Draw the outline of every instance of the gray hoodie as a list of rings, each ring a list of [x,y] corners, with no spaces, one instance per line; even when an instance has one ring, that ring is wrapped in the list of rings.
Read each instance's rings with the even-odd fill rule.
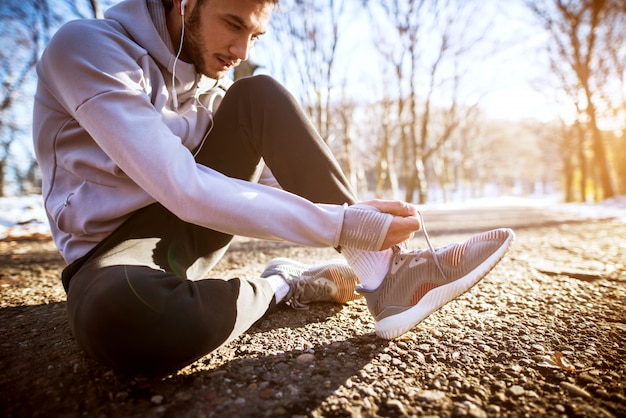
[[[159,202],[182,220],[229,234],[275,240],[284,240],[311,246],[338,246],[345,206],[316,204],[279,189],[227,177],[195,162],[193,152],[200,144],[211,121],[211,112],[218,104],[227,86],[225,81],[218,82],[198,74],[192,65],[179,61],[176,65],[176,86],[179,108],[173,109],[171,94],[171,81],[175,56],[165,30],[164,12],[160,0],[126,0],[109,9],[102,20],[75,20],[63,26],[51,40],[37,67],[39,80],[35,101],[33,130],[36,155],[43,175],[43,196],[54,240],[66,261],[70,263],[86,253],[128,218],[133,212],[154,202]]]

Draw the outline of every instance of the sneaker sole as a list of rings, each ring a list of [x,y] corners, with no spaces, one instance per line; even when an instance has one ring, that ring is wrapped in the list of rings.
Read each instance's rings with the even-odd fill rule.
[[[376,335],[385,339],[393,339],[409,331],[432,313],[451,301],[465,293],[490,272],[500,260],[504,257],[515,237],[514,231],[508,229],[509,236],[497,250],[481,264],[465,276],[449,284],[438,287],[430,291],[413,307],[403,312],[383,319],[376,323]]]

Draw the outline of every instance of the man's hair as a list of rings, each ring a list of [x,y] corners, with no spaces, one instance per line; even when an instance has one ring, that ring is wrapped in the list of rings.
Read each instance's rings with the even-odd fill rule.
[[[169,13],[173,6],[173,0],[162,0],[162,3],[165,9],[165,13]],[[279,1],[280,0],[257,0],[260,2],[266,3],[270,3],[274,5],[278,5]],[[202,4],[210,0],[198,0],[198,4]]]

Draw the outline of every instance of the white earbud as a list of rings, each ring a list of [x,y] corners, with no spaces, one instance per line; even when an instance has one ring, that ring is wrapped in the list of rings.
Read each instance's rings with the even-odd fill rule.
[[[185,12],[185,10],[188,0],[182,0],[181,5],[181,16],[184,16]]]

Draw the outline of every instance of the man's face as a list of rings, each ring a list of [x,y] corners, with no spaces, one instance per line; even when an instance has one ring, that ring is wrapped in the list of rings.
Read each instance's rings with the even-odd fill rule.
[[[195,65],[197,71],[209,77],[216,79],[223,77],[227,71],[249,57],[249,52],[257,38],[265,32],[269,21],[273,6],[271,2],[255,0],[206,0],[202,3],[194,2],[193,8],[185,14],[185,30],[183,50],[180,58]]]

